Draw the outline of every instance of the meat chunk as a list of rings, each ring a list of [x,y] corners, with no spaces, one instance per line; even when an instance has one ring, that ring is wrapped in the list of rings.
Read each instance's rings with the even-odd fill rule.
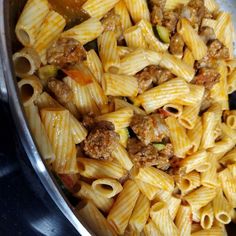
[[[84,142],[83,147],[85,153],[90,157],[95,159],[112,160],[111,154],[115,149],[118,145],[119,141],[119,136],[114,130],[114,125],[110,122],[106,121],[102,121],[95,124],[93,129],[92,129]]]
[[[168,169],[170,165],[169,160],[172,156],[172,152],[167,150],[165,154],[164,150],[162,153],[158,151],[159,150],[152,145],[153,144],[146,145],[139,141],[138,139],[134,138],[130,138],[128,141],[127,149],[130,156],[135,165],[139,167],[144,166],[155,166],[160,169],[162,170],[166,170]],[[169,144],[167,148],[167,149],[171,149],[173,145]]]
[[[219,82],[220,74],[216,71],[214,69],[208,68],[201,68],[199,71],[197,77],[196,75],[192,82],[198,85],[202,85],[205,86],[206,89],[211,89],[215,84]]]
[[[181,36],[177,33],[172,37],[171,38],[170,43],[170,47],[169,49],[172,54],[177,55],[182,55],[184,48],[184,42]]]
[[[162,21],[163,26],[165,26],[170,32],[174,32],[176,28],[176,27],[179,17],[178,13],[174,11],[165,11],[163,15],[163,23]]]
[[[60,38],[48,49],[47,54],[47,60],[49,64],[51,64],[61,67],[59,68],[64,68],[71,65],[82,62],[82,61],[86,60],[86,52],[81,43],[74,39],[70,38]]]
[[[53,93],[59,102],[63,104],[67,103],[71,101],[73,97],[73,94],[69,86],[63,82],[54,78],[51,78],[48,82],[47,86],[49,90]]]
[[[162,9],[164,9],[165,3],[166,5],[166,0],[150,0],[149,3],[151,7],[157,6],[161,8]]]
[[[216,37],[214,31],[214,29],[210,27],[206,26],[203,27],[202,26],[199,32],[199,34],[203,40],[207,45],[208,41],[214,40]]]
[[[163,12],[161,8],[162,7],[160,7],[156,5],[154,5],[151,12],[151,23],[154,25],[162,25],[163,16]]]
[[[122,34],[122,28],[121,19],[120,15],[116,14],[113,9],[105,15],[101,21],[104,28],[104,31],[111,31],[115,32],[117,40]]]
[[[212,41],[209,44],[208,52],[208,56],[211,58],[218,59],[229,59],[229,49],[224,46],[218,39],[216,39]]]
[[[95,119],[92,114],[88,114],[84,116],[83,119],[82,123],[84,127],[88,130],[91,130],[94,125],[95,121]]]

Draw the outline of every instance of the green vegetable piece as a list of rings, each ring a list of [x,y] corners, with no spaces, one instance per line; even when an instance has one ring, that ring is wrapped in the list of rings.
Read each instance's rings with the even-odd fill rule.
[[[170,33],[168,29],[166,27],[160,26],[158,26],[157,24],[156,29],[160,38],[162,42],[166,43],[170,43]]]
[[[48,79],[56,76],[58,71],[58,68],[56,66],[52,65],[48,65],[44,66],[40,68],[39,67],[38,74],[39,78],[42,80],[48,80]]]
[[[165,149],[165,145],[161,143],[154,143],[153,146],[157,149],[159,150],[157,151],[160,151],[164,149]]]

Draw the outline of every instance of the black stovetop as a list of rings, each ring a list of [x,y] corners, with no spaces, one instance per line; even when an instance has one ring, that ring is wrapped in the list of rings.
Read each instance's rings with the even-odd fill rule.
[[[0,236],[15,236],[19,235],[28,236],[42,235],[49,236],[57,236],[66,235],[71,236],[78,235],[73,227],[59,210],[44,189],[41,183],[32,169],[31,166],[17,140],[14,126],[9,114],[8,108],[4,105],[0,103]]]

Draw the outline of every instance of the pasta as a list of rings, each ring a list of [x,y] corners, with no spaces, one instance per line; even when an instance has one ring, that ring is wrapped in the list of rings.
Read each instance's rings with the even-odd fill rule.
[[[148,220],[150,221],[144,226],[144,232],[145,236],[153,235],[158,236],[162,236],[162,234],[158,228],[156,226],[152,220]]]
[[[201,211],[201,219],[200,223],[203,229],[210,229],[212,227],[214,219],[214,215],[213,208],[211,203],[209,203],[209,204],[202,208]]]

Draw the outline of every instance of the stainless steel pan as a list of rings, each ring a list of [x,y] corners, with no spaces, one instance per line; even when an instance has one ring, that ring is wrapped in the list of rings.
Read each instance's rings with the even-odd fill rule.
[[[15,76],[12,64],[12,51],[17,45],[14,34],[14,26],[20,12],[26,1],[27,0],[0,0],[0,99],[8,103],[10,107],[15,123],[17,130],[29,159],[34,169],[48,193],[65,216],[82,236],[92,235],[88,228],[82,223],[82,219],[78,219],[74,213],[73,207],[68,202],[58,186],[54,178],[50,173],[40,155],[28,127],[22,108],[17,88]],[[234,22],[236,22],[236,0],[218,0],[219,3],[224,10],[231,12]]]

